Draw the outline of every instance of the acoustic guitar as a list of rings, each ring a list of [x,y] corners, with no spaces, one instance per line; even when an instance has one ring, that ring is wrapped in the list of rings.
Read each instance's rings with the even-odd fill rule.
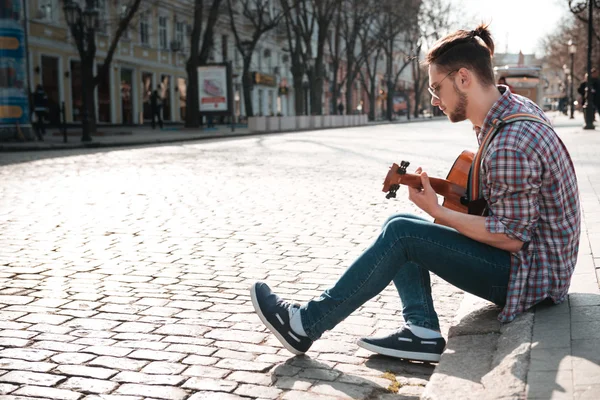
[[[443,206],[449,209],[460,212],[478,215],[484,215],[487,211],[487,205],[483,199],[477,201],[467,202],[467,189],[469,174],[475,155],[472,151],[464,150],[455,161],[446,179],[443,179],[430,177],[430,182],[433,189],[436,193],[444,197]],[[382,191],[387,193],[386,198],[396,198],[396,193],[401,184],[415,188],[422,189],[421,179],[420,175],[407,173],[406,170],[410,163],[406,161],[402,161],[399,166],[394,163],[390,168],[384,182]]]

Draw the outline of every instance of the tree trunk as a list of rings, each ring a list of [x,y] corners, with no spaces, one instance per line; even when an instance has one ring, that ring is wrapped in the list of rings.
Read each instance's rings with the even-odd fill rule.
[[[82,61],[82,95],[83,107],[87,113],[87,122],[88,132],[91,134],[96,132],[96,114],[94,90],[93,79],[94,75],[93,66],[93,58],[87,58]],[[85,122],[82,118],[82,124]]]
[[[186,69],[188,77],[186,91],[186,106],[185,127],[190,128],[197,128],[200,124],[199,102],[198,93],[198,80],[197,69],[190,57],[186,64]]]
[[[370,77],[370,91],[369,95],[370,95],[369,119],[373,122],[376,118],[376,82],[374,77]]]
[[[337,65],[334,65],[333,82],[332,80],[331,91],[331,100],[330,105],[332,112],[332,114],[337,114],[338,111],[337,106],[338,98],[338,94],[339,88],[337,82]]]
[[[298,55],[292,54],[292,62],[291,71],[293,79],[294,94],[295,108],[295,112],[296,116],[304,115],[304,90],[303,85],[304,69],[302,66]]]
[[[351,114],[351,110],[353,110],[353,93],[352,82],[346,76],[346,83],[345,81],[346,91],[345,95],[346,107],[346,114]]]
[[[242,80],[243,90],[244,103],[246,112],[246,117],[254,117],[252,98],[252,93],[253,85],[252,78],[249,71],[250,67],[250,59],[244,60]],[[259,110],[259,114],[260,114],[262,110]]]
[[[318,56],[312,75],[311,94],[311,102],[310,107],[311,111],[310,115],[322,115],[322,100],[323,88],[322,65],[322,55],[320,59]]]

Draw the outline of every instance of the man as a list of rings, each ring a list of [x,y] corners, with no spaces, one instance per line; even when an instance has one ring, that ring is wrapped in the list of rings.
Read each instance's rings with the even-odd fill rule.
[[[453,123],[468,120],[473,123],[479,144],[495,122],[515,113],[528,113],[539,117],[536,121],[517,121],[501,127],[484,152],[479,175],[483,196],[489,208],[488,216],[465,214],[442,208],[426,174],[419,167],[423,190],[408,188],[410,200],[441,224],[436,224],[412,215],[402,214],[389,218],[373,244],[355,260],[335,284],[318,298],[300,306],[283,301],[264,283],[258,282],[251,287],[252,302],[260,318],[290,352],[301,355],[326,331],[333,328],[363,304],[381,292],[391,281],[395,284],[402,302],[405,325],[389,336],[361,338],[358,342],[359,346],[377,353],[400,358],[425,361],[438,361],[446,343],[440,332],[439,322],[432,300],[429,271],[465,291],[498,304],[503,309],[498,318],[502,322],[510,322],[519,314],[547,298],[558,304],[566,298],[578,252],[580,229],[580,206],[575,172],[569,154],[540,108],[528,99],[511,93],[507,86],[495,86],[491,59],[495,46],[486,25],[471,31],[460,30],[440,40],[428,53],[431,104],[443,111]]]
[[[586,72],[584,80],[577,90],[582,97],[582,104],[588,106],[594,107],[594,121],[596,121],[595,115],[596,111],[600,114],[600,86],[599,73],[596,68],[591,68],[592,84],[591,89],[592,97],[592,103],[587,105],[586,99],[587,101],[586,91],[588,74]]]

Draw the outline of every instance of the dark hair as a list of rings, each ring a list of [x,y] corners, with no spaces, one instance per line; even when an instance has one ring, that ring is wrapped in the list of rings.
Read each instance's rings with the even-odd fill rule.
[[[434,64],[441,68],[442,72],[448,73],[451,71],[466,68],[474,72],[482,84],[494,85],[494,74],[492,64],[492,57],[494,53],[494,45],[492,37],[487,25],[481,24],[473,31],[459,30],[446,36],[438,41],[428,53],[425,62],[427,65]]]

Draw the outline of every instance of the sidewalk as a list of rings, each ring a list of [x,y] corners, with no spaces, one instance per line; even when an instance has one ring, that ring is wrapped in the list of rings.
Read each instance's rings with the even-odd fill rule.
[[[600,124],[595,131],[582,130],[583,119],[580,113],[574,121],[562,115],[551,114],[557,131],[570,151],[577,171],[582,209],[582,226],[580,250],[567,301],[558,306],[540,305],[503,327],[496,319],[499,309],[471,295],[465,296],[454,325],[450,330],[448,345],[423,394],[423,399],[438,400],[454,398],[467,399],[570,399],[591,400],[600,398],[600,226],[600,161],[596,156],[600,151]]]
[[[236,126],[233,132],[230,125],[219,125],[214,128],[185,128],[181,125],[166,126],[162,129],[153,129],[147,125],[142,126],[98,127],[98,135],[93,135],[92,142],[81,142],[81,128],[68,128],[67,144],[63,142],[62,132],[56,128],[48,129],[43,141],[11,142],[0,142],[0,152],[25,151],[54,150],[84,148],[113,147],[147,145],[188,141],[223,138],[280,133],[287,133],[300,132],[296,130],[283,132],[251,132],[247,126]],[[383,120],[370,122],[365,126],[395,123],[424,122],[423,121],[444,119],[447,117],[441,117],[412,119],[409,121],[402,119],[391,122]],[[355,128],[360,126],[352,127],[320,128],[312,128],[306,130]]]

